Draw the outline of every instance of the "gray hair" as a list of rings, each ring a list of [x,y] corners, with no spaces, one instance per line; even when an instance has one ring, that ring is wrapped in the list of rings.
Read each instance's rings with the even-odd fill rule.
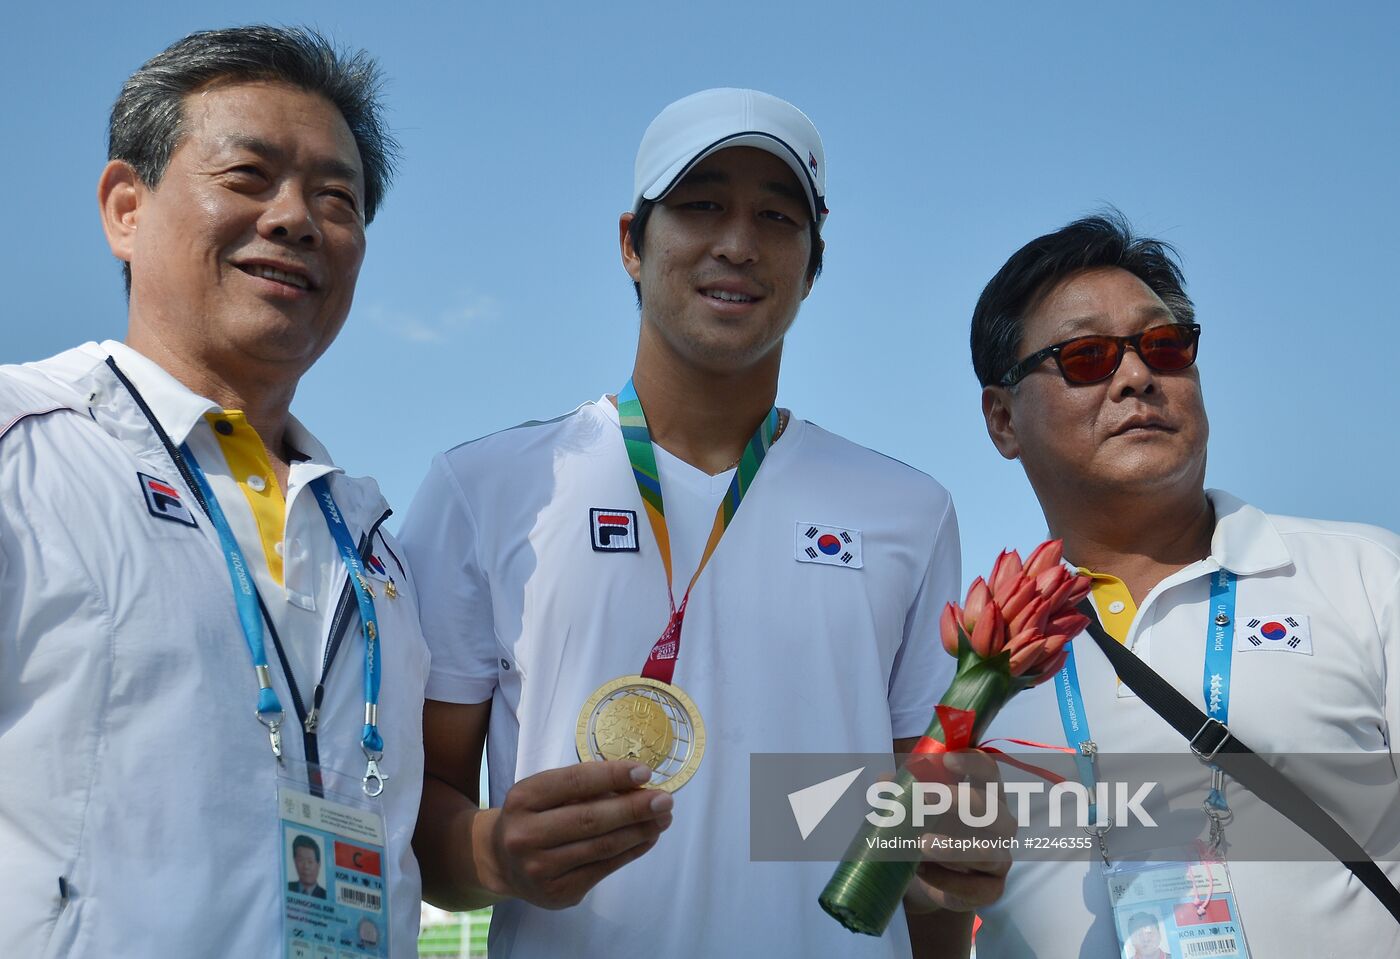
[[[126,80],[110,114],[108,159],[128,162],[147,187],[157,187],[182,136],[184,97],[217,82],[278,81],[325,97],[341,112],[358,147],[365,183],[365,222],[371,223],[390,183],[398,156],[398,144],[386,127],[380,96],[384,78],[368,52],[339,50],[317,31],[302,27],[286,28],[256,25],[198,32],[181,39],[145,63]],[[129,266],[125,274],[130,288]]]

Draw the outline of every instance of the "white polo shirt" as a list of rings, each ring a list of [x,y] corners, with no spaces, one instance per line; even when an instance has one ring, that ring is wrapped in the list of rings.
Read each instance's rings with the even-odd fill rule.
[[[1238,575],[1235,623],[1245,646],[1232,654],[1229,727],[1258,753],[1394,753],[1400,724],[1400,536],[1369,526],[1267,515],[1226,493],[1208,491],[1217,517],[1210,556],[1164,579],[1144,598],[1125,643],[1201,708],[1210,575],[1223,567]],[[1231,859],[1230,868],[1251,956],[1259,957],[1400,956],[1400,927],[1367,889],[1337,862],[1260,862]],[[1118,955],[1106,889],[1097,863],[1021,861],[1013,865],[1003,900],[983,912],[977,943],[981,956],[1068,959]],[[1114,670],[1086,633],[1074,641],[1084,705],[1094,740],[1102,753],[1187,753],[1186,741],[1135,696],[1119,694]],[[1065,742],[1053,682],[1020,693],[996,719],[987,736]],[[1327,782],[1303,784],[1364,846],[1388,844],[1400,828],[1400,783],[1393,779],[1396,805],[1363,809]],[[1301,624],[1311,649],[1261,642],[1256,649],[1241,632],[1253,620],[1291,619]],[[1227,792],[1238,823],[1259,801],[1236,783]],[[1400,866],[1382,863],[1393,881],[1400,880]]]
[[[388,511],[373,480],[345,476],[298,422],[288,424],[288,443],[307,457],[290,466],[280,578],[272,575],[249,503],[205,414],[218,408],[121,343],[88,344],[38,364],[0,367],[0,703],[0,846],[6,851],[0,875],[0,938],[8,955],[27,956],[282,955],[282,850],[275,785],[277,769],[266,734],[254,717],[257,687],[218,537],[138,406],[104,361],[112,355],[177,445],[189,442],[238,538],[307,699],[347,574],[308,483],[324,475],[354,537],[366,536]],[[392,955],[415,955],[421,884],[410,846],[422,779],[421,706],[428,659],[402,549],[379,528],[374,552],[390,564],[399,596],[376,600],[383,656],[379,725],[385,740],[386,881],[390,890]],[[319,751],[323,766],[360,778],[364,643],[356,612],[329,675],[320,712]],[[305,759],[302,736],[269,634],[272,682],[287,713],[282,744],[288,759]],[[174,489],[193,525],[155,512],[138,473]]]
[[[903,956],[910,948],[901,923],[883,939],[854,936],[824,914],[816,901],[835,864],[750,862],[748,815],[751,752],[889,752],[892,739],[922,734],[955,666],[937,638],[937,617],[960,583],[955,513],[947,492],[928,476],[795,418],[773,447],[690,597],[674,681],[697,703],[707,730],[707,749],[695,777],[676,793],[674,822],[653,850],[598,884],[577,907],[551,912],[514,900],[494,907],[492,956],[738,955]],[[576,762],[575,727],[581,706],[598,685],[640,669],[669,616],[665,575],[624,448],[614,407],[604,398],[550,422],[529,424],[462,445],[435,459],[404,526],[402,537],[425,594],[424,629],[434,654],[427,696],[444,702],[492,703],[487,743],[491,805],[499,806],[514,781]],[[677,603],[696,564],[720,483],[665,455],[659,457],[667,515],[681,532],[676,549]],[[839,528],[860,539],[863,566],[808,562],[798,540],[811,525]],[[631,511],[638,520],[636,552],[595,550],[590,519],[593,510]]]

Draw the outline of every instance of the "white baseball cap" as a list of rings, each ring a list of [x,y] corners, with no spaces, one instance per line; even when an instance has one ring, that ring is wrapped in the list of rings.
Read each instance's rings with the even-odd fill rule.
[[[800,181],[820,230],[828,211],[825,204],[825,157],[820,135],[808,117],[787,101],[750,89],[716,88],[693,94],[670,104],[651,122],[643,137],[636,156],[633,207],[634,212],[643,200],[660,200],[697,164],[719,150],[744,146],[765,150],[785,161]]]

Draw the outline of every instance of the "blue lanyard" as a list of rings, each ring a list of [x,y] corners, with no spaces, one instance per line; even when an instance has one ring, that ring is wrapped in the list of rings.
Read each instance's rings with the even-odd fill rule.
[[[273,754],[280,762],[282,755],[280,728],[284,717],[284,711],[272,686],[264,641],[265,635],[255,587],[242,552],[203,471],[187,443],[180,448],[207,506],[209,517],[217,532],[229,571],[240,623],[250,652],[259,688],[256,717],[268,730]]]
[[[1222,723],[1228,723],[1236,595],[1236,575],[1222,568],[1211,577],[1210,594],[1211,621],[1208,627],[1203,682],[1203,698],[1208,714]]]
[[[1228,723],[1237,577],[1228,570],[1221,569],[1212,575],[1210,583],[1210,620],[1207,625],[1205,662],[1203,680],[1203,697],[1209,716]],[[1098,748],[1092,738],[1076,667],[1074,643],[1070,643],[1065,664],[1054,679],[1060,714],[1067,745],[1075,748],[1080,781],[1090,794],[1090,817],[1093,821],[1093,799],[1096,783],[1093,760]],[[1217,810],[1228,811],[1221,786],[1221,777],[1216,775],[1206,803]]]
[[[1066,647],[1068,652],[1064,666],[1055,678],[1055,682],[1060,715],[1067,745],[1075,748],[1075,759],[1079,780],[1089,794],[1089,816],[1091,824],[1096,821],[1095,808],[1095,791],[1096,779],[1094,763],[1097,748],[1092,738],[1078,678],[1073,642]]]
[[[265,633],[256,590],[242,551],[203,471],[187,443],[179,448],[208,508],[208,515],[217,532],[230,574],[240,622],[250,652],[259,688],[256,716],[268,729],[274,756],[280,761],[282,754],[280,729],[285,714],[271,682],[264,639]],[[383,753],[383,740],[377,728],[377,713],[380,684],[377,618],[361,560],[324,477],[319,477],[310,484],[346,566],[359,606],[366,643],[364,679],[366,706],[361,742],[368,763],[362,787],[369,796],[380,795],[386,778],[376,766]]]
[[[1208,627],[1203,675],[1203,698],[1208,716],[1228,725],[1236,597],[1237,576],[1226,569],[1221,569],[1210,577],[1210,620]],[[1211,765],[1214,772],[1212,788],[1205,801],[1206,805],[1222,814],[1228,814],[1228,806],[1223,793],[1223,778],[1217,766]]]
[[[377,728],[377,714],[380,685],[380,657],[378,653],[378,633],[377,618],[371,592],[358,551],[331,494],[327,480],[323,475],[310,483],[344,562],[360,609],[362,629],[365,639],[364,689],[365,713],[361,744],[368,763],[363,783],[365,791],[370,797],[379,795],[387,778],[378,770],[377,761],[382,758],[383,740]]]

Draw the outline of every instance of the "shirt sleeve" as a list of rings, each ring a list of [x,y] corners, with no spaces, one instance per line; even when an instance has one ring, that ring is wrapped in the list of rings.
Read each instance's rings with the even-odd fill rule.
[[[437,455],[410,508],[399,537],[416,584],[423,632],[432,656],[426,688],[427,699],[468,705],[491,700],[496,685],[499,656],[488,580],[479,558],[478,526],[467,497],[446,456]]]
[[[946,602],[956,601],[961,581],[961,555],[957,521],[951,498],[944,492],[945,507],[931,545],[930,556],[919,588],[906,617],[903,639],[892,669],[889,690],[889,704],[893,737],[897,739],[921,735],[925,732],[937,703],[953,678],[957,662],[944,651],[938,636],[938,621]]]
[[[1379,598],[1377,622],[1386,672],[1386,694],[1385,719],[1387,726],[1386,735],[1391,755],[1400,755],[1400,574],[1399,572]]]

